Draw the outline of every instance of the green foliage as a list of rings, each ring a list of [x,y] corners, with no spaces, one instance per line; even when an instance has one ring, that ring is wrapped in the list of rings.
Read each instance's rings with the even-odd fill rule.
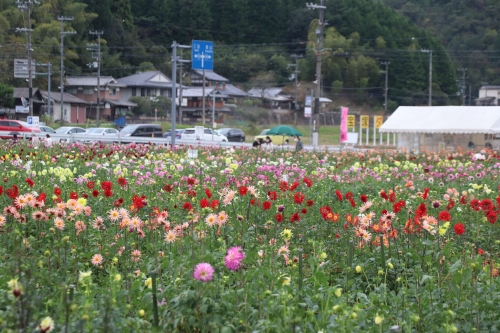
[[[11,108],[14,106],[13,89],[13,87],[11,86],[0,83],[0,107],[4,107]]]
[[[143,115],[149,115],[153,112],[150,100],[148,97],[134,96],[133,96],[129,98],[130,101],[137,104],[137,107],[133,108],[133,113],[138,116]]]

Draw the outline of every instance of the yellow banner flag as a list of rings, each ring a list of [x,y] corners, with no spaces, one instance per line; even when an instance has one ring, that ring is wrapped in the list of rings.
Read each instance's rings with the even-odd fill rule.
[[[347,127],[350,128],[355,128],[355,115],[349,115],[347,119]]]
[[[374,117],[375,123],[375,128],[377,128],[377,129],[381,127],[383,123],[383,116],[376,116]]]
[[[367,115],[365,116],[361,116],[361,126],[364,130],[365,129],[369,128],[369,116]]]

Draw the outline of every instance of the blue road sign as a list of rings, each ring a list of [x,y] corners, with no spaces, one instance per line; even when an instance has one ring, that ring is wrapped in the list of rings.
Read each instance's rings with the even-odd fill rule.
[[[33,123],[33,118],[30,116],[28,116],[27,119],[27,123],[30,125],[34,124]]]
[[[213,42],[209,41],[204,41],[192,40],[192,69],[203,70],[213,70],[213,60],[214,56],[213,49]]]

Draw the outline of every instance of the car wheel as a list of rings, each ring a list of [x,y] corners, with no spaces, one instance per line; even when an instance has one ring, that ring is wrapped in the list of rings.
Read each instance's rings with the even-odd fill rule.
[[[227,140],[223,139],[222,142],[227,142]]]

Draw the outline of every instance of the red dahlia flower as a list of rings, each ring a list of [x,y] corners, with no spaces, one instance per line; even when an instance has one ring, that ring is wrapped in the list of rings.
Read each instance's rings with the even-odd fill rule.
[[[60,196],[62,192],[60,188],[58,187],[54,189],[54,193],[56,196]]]
[[[70,199],[72,199],[77,200],[78,198],[78,194],[75,192],[71,192],[70,195]]]
[[[495,224],[497,220],[497,214],[493,211],[489,211],[486,216],[487,220],[492,224]]]
[[[444,221],[450,221],[451,217],[450,213],[449,212],[445,210],[446,211],[441,211],[438,216],[439,220]]]
[[[279,223],[281,223],[283,219],[283,215],[279,213],[278,212],[275,216],[275,221]]]
[[[481,205],[479,200],[475,199],[473,199],[472,201],[471,199],[470,206],[473,210],[478,211],[481,209]]]
[[[34,181],[32,179],[28,178],[24,181],[31,187],[35,186],[34,185]]]
[[[483,199],[480,203],[482,210],[487,211],[491,210],[494,206],[492,201],[490,199],[486,198],[487,199]]]
[[[248,192],[248,188],[245,186],[241,186],[239,189],[239,193],[241,196],[245,196]]]
[[[456,234],[460,236],[461,235],[465,232],[465,228],[463,224],[462,223],[458,223],[454,225],[454,230]]]
[[[88,189],[93,189],[95,185],[96,184],[92,181],[88,181],[86,185]]]
[[[300,221],[301,218],[298,212],[295,212],[290,218],[290,222],[293,222],[291,223],[295,222]]]
[[[289,190],[292,191],[293,191],[301,184],[298,182],[294,182],[291,186]]]
[[[208,189],[205,189],[205,193],[208,199],[211,199],[212,198],[212,194],[210,190],[211,189],[206,188]]]
[[[263,204],[263,210],[268,210],[272,207],[272,203],[269,201],[265,201]]]
[[[117,181],[119,185],[123,187],[127,185],[127,183],[128,183],[126,179],[122,177],[119,177]]]
[[[189,202],[185,202],[183,205],[183,209],[187,211],[189,211],[193,209],[193,207],[191,203]]]
[[[312,200],[307,200],[306,202],[306,206],[310,207],[314,205],[314,201]]]
[[[363,203],[366,203],[368,200],[367,195],[365,194],[361,194],[360,199]]]
[[[312,185],[312,181],[306,177],[304,177],[303,181],[306,185],[307,187],[311,187]]]
[[[205,208],[209,207],[209,203],[208,199],[204,198],[200,200],[200,206],[201,208]]]
[[[299,192],[296,192],[294,195],[294,201],[295,203],[300,205],[304,201],[305,197],[303,193]]]
[[[335,193],[336,195],[338,200],[340,201],[344,200],[343,199],[342,193],[338,190],[336,190]]]
[[[288,183],[286,181],[282,181],[282,183],[281,181],[279,187],[282,192],[286,192],[288,189]]]

